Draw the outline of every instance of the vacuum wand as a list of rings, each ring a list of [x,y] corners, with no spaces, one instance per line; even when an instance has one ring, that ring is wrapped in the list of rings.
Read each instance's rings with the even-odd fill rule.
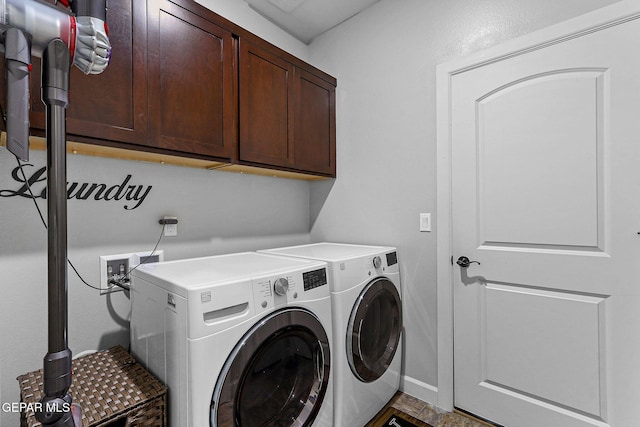
[[[50,42],[43,56],[42,79],[42,98],[46,107],[47,173],[48,239],[48,352],[44,359],[43,379],[44,385],[43,409],[36,413],[36,418],[44,425],[66,426],[73,427],[74,423],[71,411],[72,398],[68,391],[72,383],[71,374],[72,353],[68,347],[67,334],[68,325],[67,270],[67,214],[66,181],[66,110],[68,103],[68,96],[70,65],[70,55],[66,46],[59,38]]]
[[[63,4],[72,6],[71,11],[37,0],[1,0],[0,5],[0,46],[4,47],[7,66],[7,148],[20,159],[28,160],[29,146],[29,76],[32,54],[42,57],[42,99],[46,107],[48,237],[48,351],[44,358],[44,395],[40,408],[36,413],[36,419],[46,426],[73,427],[82,423],[80,411],[72,411],[72,398],[70,394],[72,354],[68,347],[67,246],[66,142],[66,109],[68,105],[69,77],[72,62],[86,74],[98,74],[108,66],[111,50],[106,23],[106,0],[65,0]]]

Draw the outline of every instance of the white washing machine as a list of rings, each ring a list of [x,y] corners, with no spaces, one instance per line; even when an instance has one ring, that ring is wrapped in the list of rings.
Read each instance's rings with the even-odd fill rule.
[[[141,265],[132,274],[131,350],[134,356],[169,387],[169,418],[171,427],[284,426],[333,427],[333,392],[331,342],[332,336],[329,280],[326,263],[255,253],[235,254]]]
[[[401,342],[402,326],[401,283],[397,252],[393,247],[368,246],[326,243],[272,249],[261,252],[329,262],[333,317],[334,391],[334,427],[362,427],[377,414],[399,389],[402,353]]]

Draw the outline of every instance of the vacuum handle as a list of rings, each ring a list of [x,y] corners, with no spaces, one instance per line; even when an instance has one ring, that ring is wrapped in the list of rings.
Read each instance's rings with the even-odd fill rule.
[[[29,40],[21,30],[12,27],[7,29],[5,33],[5,51],[7,86],[7,120],[6,125],[8,150],[21,159],[25,161],[29,159],[29,77],[31,65],[31,48]]]
[[[108,34],[108,26],[106,22],[107,6],[107,0],[76,0],[71,3],[72,11],[76,16],[77,33],[74,59],[74,65],[86,74],[99,74],[103,72],[108,65],[111,54],[111,46]]]
[[[71,8],[73,13],[77,16],[87,16],[97,18],[105,22],[106,21],[107,0],[76,0],[71,3]]]

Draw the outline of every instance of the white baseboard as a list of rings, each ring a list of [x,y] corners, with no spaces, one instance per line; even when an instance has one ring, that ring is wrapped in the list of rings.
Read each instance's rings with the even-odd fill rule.
[[[400,390],[405,393],[415,397],[432,405],[437,407],[438,397],[438,389],[437,387],[420,381],[405,375],[401,377],[400,386]]]

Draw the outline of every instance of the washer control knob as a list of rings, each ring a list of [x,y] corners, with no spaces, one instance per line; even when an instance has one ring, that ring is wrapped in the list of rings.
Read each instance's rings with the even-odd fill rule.
[[[282,296],[286,295],[287,292],[289,287],[289,283],[287,279],[285,278],[279,278],[275,281],[274,286],[274,291],[277,295]]]
[[[373,259],[373,266],[376,268],[380,268],[382,264],[382,260],[381,259],[379,256],[375,256]]]

